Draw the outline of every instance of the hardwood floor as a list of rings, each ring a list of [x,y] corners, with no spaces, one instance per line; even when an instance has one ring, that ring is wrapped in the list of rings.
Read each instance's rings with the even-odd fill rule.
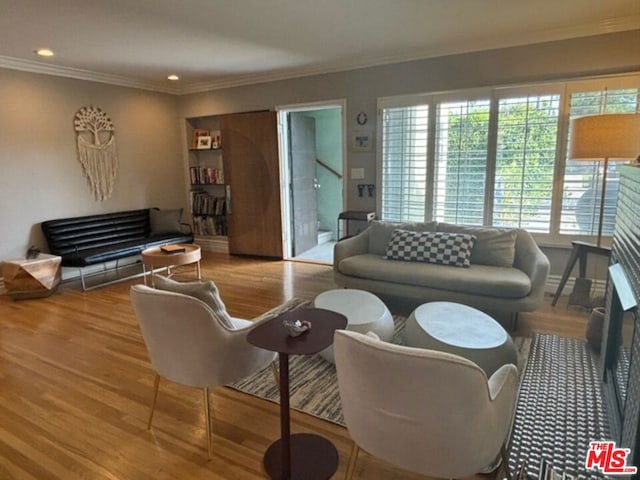
[[[216,389],[212,397],[215,414],[213,459],[208,461],[201,391],[161,381],[153,429],[146,429],[154,376],[128,296],[130,284],[142,282],[138,279],[83,293],[72,284],[65,284],[52,297],[14,302],[5,295],[0,297],[0,479],[107,479],[116,480],[179,479],[264,479],[262,456],[269,444],[279,436],[278,406],[224,387]],[[216,281],[231,315],[252,318],[292,297],[311,299],[320,292],[334,287],[331,267],[311,263],[265,261],[205,253],[202,268],[203,278]],[[520,315],[518,334],[528,334],[532,331],[546,331],[579,338],[583,337],[587,313],[564,307],[565,297],[554,307],[550,307],[550,296],[538,312]],[[343,478],[351,445],[348,433],[344,428],[295,411],[292,415],[292,432],[316,432],[330,439],[338,448],[341,464],[334,478]],[[424,478],[391,467],[365,454],[360,454],[355,479],[403,480]],[[193,277],[191,267],[185,267],[176,274],[184,281]]]

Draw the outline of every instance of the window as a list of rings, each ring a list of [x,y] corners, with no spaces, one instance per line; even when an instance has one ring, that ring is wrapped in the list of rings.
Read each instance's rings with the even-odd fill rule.
[[[599,225],[599,212],[602,195],[603,162],[576,161],[567,159],[565,169],[560,233],[566,234],[596,236]],[[573,118],[580,116],[607,113],[632,113],[640,111],[638,102],[640,89],[636,88],[621,89],[586,91],[577,91],[570,94],[569,116]],[[618,186],[617,162],[610,162],[607,170],[602,235],[606,237],[613,234]]]
[[[532,95],[525,97],[504,98],[499,100],[497,136],[496,171],[494,198],[493,225],[504,227],[521,227],[533,232],[549,233],[550,227],[552,195],[560,95]]]
[[[462,102],[443,102],[438,105],[436,136],[434,199],[434,211],[432,217],[439,221],[472,225],[482,225],[484,220],[485,177],[486,173],[490,100]]]
[[[586,114],[639,112],[640,75],[561,83],[380,99],[381,145],[379,162],[381,174],[380,214],[382,219],[393,221],[423,221],[434,220],[459,224],[525,228],[550,242],[567,243],[562,235],[593,236],[597,233],[601,168],[596,162],[579,162],[566,159],[569,118]],[[612,235],[617,189],[617,164],[611,161],[607,179],[604,235]]]
[[[385,194],[382,201],[382,218],[391,221],[423,221],[425,217],[425,205],[427,178],[427,172],[428,106],[417,105],[408,107],[386,109],[384,115],[384,133],[382,143],[383,156],[386,160],[382,166],[382,176],[385,187]]]

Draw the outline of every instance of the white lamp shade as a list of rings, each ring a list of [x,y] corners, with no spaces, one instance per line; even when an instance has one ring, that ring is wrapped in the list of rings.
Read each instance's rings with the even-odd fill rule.
[[[593,161],[605,159],[614,160],[624,160],[635,159],[640,153],[640,114],[604,114],[587,116],[575,118],[571,121],[569,150],[568,158],[575,160],[588,160]]]

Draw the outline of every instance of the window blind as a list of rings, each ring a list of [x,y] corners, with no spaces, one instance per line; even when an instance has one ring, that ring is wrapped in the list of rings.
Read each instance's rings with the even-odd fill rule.
[[[433,217],[436,221],[472,225],[482,225],[484,218],[484,207],[490,104],[490,100],[483,100],[460,102],[440,102],[437,107],[436,147],[435,160],[434,208]]]
[[[640,110],[640,75],[631,75],[566,82],[404,96],[379,99],[380,117],[380,152],[378,167],[380,174],[379,214],[382,219],[392,221],[421,221],[434,219],[451,223],[525,228],[549,242],[567,242],[563,235],[586,236],[597,234],[602,176],[602,166],[595,162],[568,161],[565,153],[568,140],[568,119],[582,115],[604,113],[632,113]],[[618,162],[609,162],[603,235],[611,235],[614,223],[618,180]]]
[[[427,153],[428,131],[428,114],[429,110],[427,105],[417,105],[408,107],[390,108],[382,109],[382,167],[381,218],[388,221],[425,221],[425,202],[427,191]]]
[[[493,226],[524,228],[535,232],[548,233],[550,229],[553,181],[560,100],[560,95],[537,95],[499,99],[498,115],[495,187],[494,191]]]

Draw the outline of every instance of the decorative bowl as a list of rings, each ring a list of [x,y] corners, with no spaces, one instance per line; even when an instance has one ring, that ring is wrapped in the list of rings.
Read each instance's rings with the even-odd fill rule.
[[[283,320],[283,324],[288,332],[289,336],[293,337],[297,337],[311,328],[311,322],[306,320]]]

